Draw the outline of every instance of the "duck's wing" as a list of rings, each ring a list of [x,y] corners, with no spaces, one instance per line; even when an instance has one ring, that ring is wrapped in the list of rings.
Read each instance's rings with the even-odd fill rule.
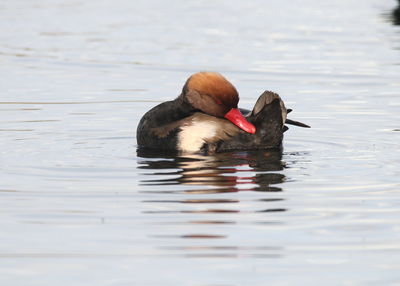
[[[256,127],[256,133],[252,134],[239,130],[238,133],[227,140],[219,142],[218,146],[216,148],[216,152],[222,152],[234,150],[255,150],[276,149],[280,149],[283,137],[284,125],[284,121],[286,118],[286,110],[281,103],[281,100],[278,95],[271,93],[263,93],[257,101],[253,109],[245,118]]]
[[[278,94],[270,91],[265,91],[258,99],[252,111],[241,110],[242,114],[247,114],[246,119],[256,127],[256,134],[251,134],[241,131],[227,140],[219,143],[219,145],[216,149],[217,152],[222,152],[232,150],[250,150],[281,149],[282,146],[283,134],[288,128],[285,124],[290,124],[303,127],[309,127],[308,125],[294,120],[287,119],[287,114],[292,111],[286,108],[284,103]]]
[[[287,118],[287,114],[292,113],[292,109],[287,109],[285,106],[283,101],[278,94],[275,93],[270,91],[265,91],[259,98],[256,103],[253,110],[253,115],[255,112],[255,114],[262,110],[265,106],[269,104],[275,99],[279,99],[281,107],[282,113],[282,117],[286,125],[287,124],[288,124],[306,128],[310,128],[310,126],[301,122],[293,120]]]
[[[163,150],[176,150],[178,132],[183,120],[185,120],[189,117],[194,114],[194,110],[179,98],[178,98],[173,101],[164,102],[156,106],[147,112],[145,114],[141,119],[138,125],[136,135],[138,146],[138,148],[145,148]]]

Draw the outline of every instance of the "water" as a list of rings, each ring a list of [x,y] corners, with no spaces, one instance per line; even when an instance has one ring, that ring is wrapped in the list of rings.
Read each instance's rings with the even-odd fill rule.
[[[345,1],[212,1],[68,1],[3,1],[0,5],[0,88],[0,167],[1,171],[0,196],[0,280],[2,285],[181,285],[207,286],[264,285],[400,285],[400,111],[400,28],[389,19],[396,2],[391,0]],[[175,157],[136,153],[135,128],[142,114],[156,104],[177,96],[186,78],[199,70],[219,71],[235,84],[241,95],[240,107],[251,108],[258,96],[266,89],[278,92],[293,111],[291,118],[310,124],[312,129],[291,128],[285,135],[284,152],[236,152],[212,156],[190,155]]]

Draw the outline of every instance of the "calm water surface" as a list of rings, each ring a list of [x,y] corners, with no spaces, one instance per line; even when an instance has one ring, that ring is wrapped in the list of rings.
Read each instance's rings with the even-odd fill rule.
[[[217,286],[255,285],[400,285],[400,26],[395,26],[389,17],[397,2],[391,0],[343,1],[211,1],[22,1],[0,2],[0,119],[0,285],[170,285]],[[235,84],[241,95],[240,106],[251,109],[259,94],[268,89],[279,93],[293,111],[291,118],[311,124],[312,129],[290,128],[285,137],[283,152],[235,152],[213,156],[187,155],[178,157],[136,152],[135,126],[145,111],[160,102],[177,96],[186,78],[198,70],[220,71]]]

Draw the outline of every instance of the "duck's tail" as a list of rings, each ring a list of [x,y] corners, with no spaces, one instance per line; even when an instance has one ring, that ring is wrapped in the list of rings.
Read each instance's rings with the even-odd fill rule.
[[[290,119],[286,119],[285,122],[285,124],[288,124],[297,126],[307,128],[311,128],[310,126],[301,122],[292,120]]]

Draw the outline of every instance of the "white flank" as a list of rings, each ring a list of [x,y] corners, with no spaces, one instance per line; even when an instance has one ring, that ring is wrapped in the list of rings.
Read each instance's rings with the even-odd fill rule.
[[[181,130],[178,135],[178,149],[182,151],[195,152],[199,151],[205,142],[205,140],[212,138],[216,135],[217,125],[215,122],[209,121],[198,121],[194,119],[191,125],[181,127]]]

